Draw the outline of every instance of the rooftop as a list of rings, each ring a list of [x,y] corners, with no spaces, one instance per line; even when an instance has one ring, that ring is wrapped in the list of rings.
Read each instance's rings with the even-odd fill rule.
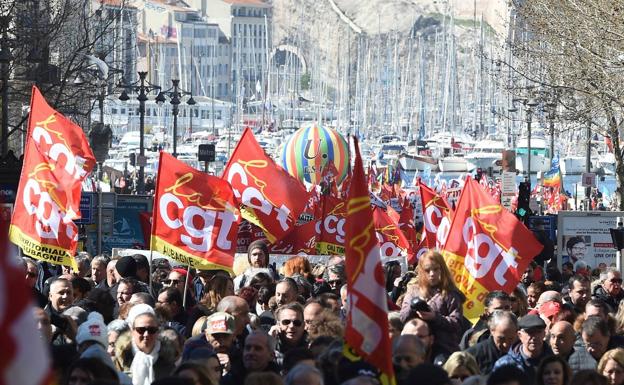
[[[267,3],[261,0],[220,0],[222,1],[229,4],[236,5],[244,5],[259,6],[263,6],[267,7],[271,6]]]

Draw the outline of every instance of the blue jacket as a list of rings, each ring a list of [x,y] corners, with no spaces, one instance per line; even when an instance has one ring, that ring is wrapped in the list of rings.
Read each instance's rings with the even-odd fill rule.
[[[533,358],[529,358],[524,355],[522,351],[522,344],[518,342],[512,346],[508,353],[496,361],[493,368],[494,371],[499,368],[506,365],[514,365],[525,373],[532,382],[535,382],[537,368],[543,358],[554,355],[552,351],[546,342],[544,343],[543,352],[539,357]]]

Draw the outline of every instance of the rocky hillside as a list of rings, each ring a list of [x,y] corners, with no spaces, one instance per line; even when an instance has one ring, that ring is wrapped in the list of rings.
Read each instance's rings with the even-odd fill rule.
[[[505,36],[505,23],[507,12],[506,0],[313,0],[269,0],[273,5],[274,18],[273,23],[274,45],[287,44],[298,47],[313,73],[316,69],[327,82],[335,81],[339,76],[340,69],[348,58],[353,61],[358,42],[389,38],[400,39],[407,38],[413,29],[415,35],[426,36],[428,32],[441,28],[442,15],[453,13],[456,23],[457,43],[459,47],[474,44],[475,34],[473,27],[475,14],[478,20],[483,16],[489,31],[501,37]]]

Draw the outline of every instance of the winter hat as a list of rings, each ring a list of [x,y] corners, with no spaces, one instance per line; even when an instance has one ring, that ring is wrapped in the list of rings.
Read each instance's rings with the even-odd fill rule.
[[[128,316],[126,317],[126,321],[131,328],[133,328],[134,320],[139,316],[143,314],[151,314],[155,316],[155,312],[153,308],[146,304],[139,304],[132,306],[128,313]]]
[[[136,277],[137,265],[135,259],[131,256],[124,256],[118,260],[115,266],[116,270],[123,278],[132,277]]]
[[[63,314],[69,316],[75,321],[78,326],[82,324],[86,320],[88,315],[86,309],[85,311],[82,307],[76,306],[72,306],[64,311]]]
[[[86,341],[95,341],[102,345],[102,347],[106,348],[108,344],[108,337],[107,328],[102,315],[99,313],[94,311],[89,314],[86,321],[79,326],[76,337],[77,344],[79,345]]]
[[[269,260],[269,249],[265,241],[263,240],[257,240],[252,242],[249,246],[247,250],[248,256],[248,260],[251,264],[251,257],[250,259],[251,252],[255,249],[261,249],[265,255],[266,257],[266,264],[268,264]]]

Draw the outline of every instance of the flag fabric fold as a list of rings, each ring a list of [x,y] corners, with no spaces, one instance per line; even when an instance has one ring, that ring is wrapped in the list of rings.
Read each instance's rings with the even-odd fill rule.
[[[223,176],[231,185],[235,195],[242,205],[241,210],[242,217],[262,228],[269,242],[274,243],[283,238],[294,229],[296,221],[305,207],[308,194],[302,183],[293,177],[275,163],[264,151],[255,139],[251,130],[246,128],[229,161],[224,171]]]
[[[73,257],[76,251],[78,238],[78,228],[73,220],[81,218],[79,208],[82,183],[95,164],[95,158],[82,129],[49,106],[38,89],[33,86],[24,161],[9,233],[10,240],[22,249],[25,255],[54,264],[77,267]]]
[[[160,252],[181,263],[197,269],[217,269],[232,270],[237,243],[237,235],[240,218],[237,201],[228,182],[220,178],[203,173],[178,160],[168,153],[161,152],[152,221],[151,242],[151,249]]]
[[[379,370],[381,383],[385,385],[395,383],[392,361],[392,353],[388,330],[388,322],[387,315],[388,309],[383,270],[380,257],[380,250],[375,233],[375,228],[372,217],[371,205],[357,139],[354,138],[355,158],[352,180],[348,196],[345,227],[346,239],[346,263],[348,303],[349,304],[345,331],[345,351],[348,358],[355,354],[374,366]]]
[[[517,285],[523,273],[533,258],[540,253],[543,247],[529,230],[513,215],[492,198],[476,181],[469,177],[461,194],[442,253],[458,287],[467,297],[464,307],[464,315],[474,323],[483,312],[484,306],[483,300],[489,291],[502,290],[510,294]]]

